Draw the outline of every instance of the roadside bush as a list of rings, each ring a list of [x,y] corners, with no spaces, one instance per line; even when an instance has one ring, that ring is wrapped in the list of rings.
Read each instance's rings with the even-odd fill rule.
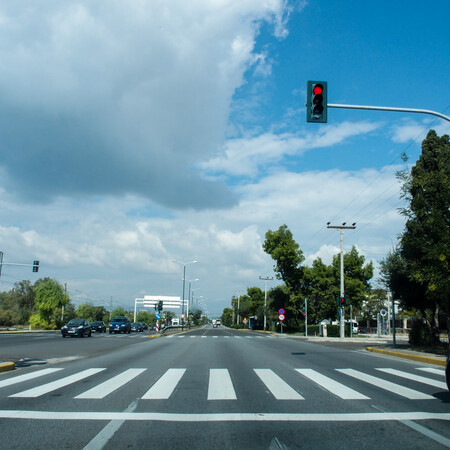
[[[32,329],[39,329],[44,330],[55,329],[57,328],[55,324],[49,322],[38,314],[34,314],[30,316],[29,323]]]
[[[414,346],[431,346],[438,345],[440,342],[439,335],[438,331],[431,328],[428,324],[418,321],[413,323],[409,336],[409,343]]]
[[[340,337],[340,326],[338,325],[327,325],[327,336],[330,337]]]

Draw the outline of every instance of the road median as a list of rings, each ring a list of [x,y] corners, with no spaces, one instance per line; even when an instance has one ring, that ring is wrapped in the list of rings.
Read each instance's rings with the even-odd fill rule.
[[[374,347],[366,347],[366,350],[371,352],[383,354],[387,355],[415,361],[445,367],[446,362],[445,357],[431,356],[423,355],[416,352],[412,352],[396,350],[391,350]]]

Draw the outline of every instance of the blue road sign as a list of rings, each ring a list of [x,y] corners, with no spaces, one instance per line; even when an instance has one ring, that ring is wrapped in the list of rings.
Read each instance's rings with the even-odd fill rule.
[[[158,319],[158,321],[161,317],[162,316],[158,313],[157,315],[156,313],[156,319]]]

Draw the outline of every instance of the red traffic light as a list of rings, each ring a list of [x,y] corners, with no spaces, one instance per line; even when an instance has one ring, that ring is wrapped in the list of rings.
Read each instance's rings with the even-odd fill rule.
[[[320,85],[315,85],[313,89],[313,94],[316,95],[322,94],[323,90],[323,87]]]

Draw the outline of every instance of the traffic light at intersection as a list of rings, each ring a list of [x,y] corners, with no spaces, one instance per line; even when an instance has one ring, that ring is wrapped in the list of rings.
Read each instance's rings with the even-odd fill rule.
[[[35,260],[34,262],[33,260],[33,266],[32,271],[34,272],[38,272],[39,268],[39,261]]]
[[[327,82],[321,81],[307,81],[307,101],[306,105],[307,109],[307,122],[327,123]]]

